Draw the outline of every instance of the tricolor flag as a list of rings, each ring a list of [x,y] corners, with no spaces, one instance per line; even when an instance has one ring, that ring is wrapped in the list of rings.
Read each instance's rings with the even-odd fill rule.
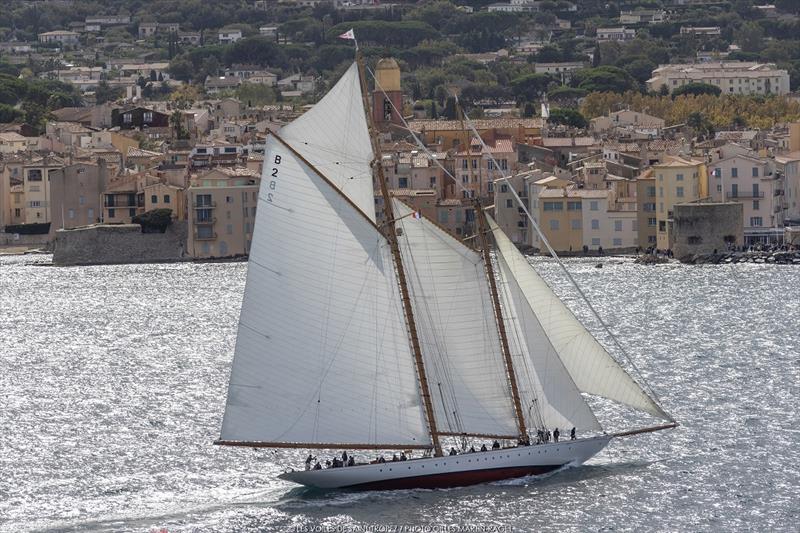
[[[355,36],[354,31],[351,27],[351,29],[344,33],[338,36],[339,38],[349,40],[355,40]]]

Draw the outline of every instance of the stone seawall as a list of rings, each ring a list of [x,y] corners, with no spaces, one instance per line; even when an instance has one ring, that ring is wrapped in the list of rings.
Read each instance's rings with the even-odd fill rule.
[[[164,233],[142,233],[139,224],[109,225],[96,225],[66,230],[57,230],[54,245],[53,264],[59,266],[166,262],[189,260],[185,250],[187,235],[187,227],[185,222],[173,222]]]

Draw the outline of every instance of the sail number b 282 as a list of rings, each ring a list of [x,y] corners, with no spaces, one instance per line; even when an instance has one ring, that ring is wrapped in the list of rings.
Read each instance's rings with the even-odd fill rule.
[[[267,202],[273,202],[273,191],[275,191],[277,186],[278,170],[277,166],[281,164],[281,155],[274,155],[274,164],[276,167],[271,168],[271,173],[270,178],[272,178],[269,182],[269,190],[267,193]]]

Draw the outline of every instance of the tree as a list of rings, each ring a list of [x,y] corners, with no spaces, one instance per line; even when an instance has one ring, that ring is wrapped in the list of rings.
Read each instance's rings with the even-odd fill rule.
[[[607,66],[596,67],[598,68],[583,69],[573,74],[573,83],[577,83],[578,87],[589,92],[612,92],[623,93],[630,90],[638,90],[638,83],[624,70],[617,67]]]
[[[446,119],[451,120],[455,120],[457,117],[457,110],[456,101],[453,96],[448,96],[446,100],[444,109],[442,114]]]
[[[539,73],[534,73],[521,76],[512,80],[511,85],[513,94],[519,103],[535,100],[539,99],[542,94],[546,92],[548,88],[554,81],[552,77],[547,74]]]
[[[648,59],[642,58],[638,58],[621,65],[625,71],[629,73],[632,77],[638,81],[643,88],[645,83],[651,76],[653,71],[656,67],[656,65]]]
[[[548,120],[549,123],[560,124],[576,128],[586,128],[588,125],[586,118],[578,111],[574,109],[560,108],[555,108],[550,110],[550,114]]]
[[[714,85],[695,82],[693,83],[686,84],[673,90],[672,93],[673,98],[683,95],[696,95],[709,94],[715,96],[719,96],[722,92],[720,88]]]
[[[758,52],[764,48],[764,29],[756,22],[749,21],[742,24],[742,25],[736,33],[736,40],[743,52]]]
[[[164,233],[172,221],[172,210],[170,209],[159,208],[151,210],[140,215],[137,215],[132,218],[132,223],[141,225],[142,233]]]
[[[561,106],[567,105],[572,106],[576,105],[579,99],[584,97],[589,93],[582,89],[565,86],[559,86],[548,91],[548,100]]]

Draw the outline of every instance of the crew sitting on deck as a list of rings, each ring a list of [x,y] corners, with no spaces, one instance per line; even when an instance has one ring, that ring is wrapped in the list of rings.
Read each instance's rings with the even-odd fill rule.
[[[475,450],[474,446],[471,446],[469,450],[469,453],[475,453],[476,450]]]
[[[482,444],[480,451],[483,452],[487,451],[487,448],[485,444],[486,443]]]
[[[458,455],[457,454],[457,452],[454,447],[451,447],[450,452],[449,450],[449,455],[452,456]]]
[[[407,458],[404,452],[401,452],[400,459],[400,461],[406,461],[407,459]]]
[[[495,440],[492,445],[492,450],[496,450],[500,449],[500,443],[496,440]]]
[[[346,465],[347,466],[355,466],[354,456],[350,456]]]
[[[377,462],[377,463],[381,463],[381,464],[386,462],[384,457],[382,455],[378,457]]]
[[[395,452],[392,457],[392,462],[397,462],[399,460],[397,455]]]
[[[312,469],[317,470],[321,470],[322,468],[322,467],[318,460]]]

